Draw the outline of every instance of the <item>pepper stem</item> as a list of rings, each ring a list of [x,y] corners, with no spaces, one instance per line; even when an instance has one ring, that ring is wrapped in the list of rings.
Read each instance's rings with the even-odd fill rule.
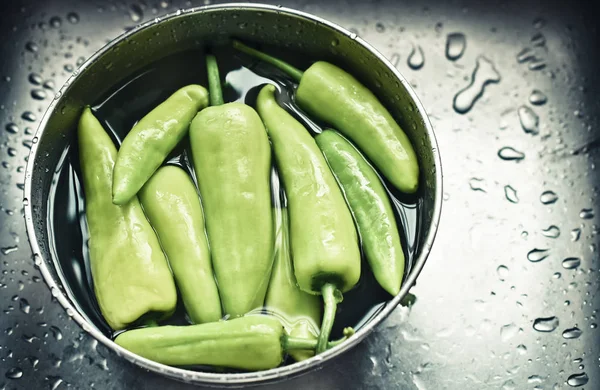
[[[286,337],[285,342],[284,348],[286,351],[295,350],[315,350],[317,342],[316,340],[300,338],[290,337]]]
[[[220,76],[217,61],[215,56],[209,53],[206,57],[206,61],[208,80],[210,105],[215,106],[224,104],[223,95],[221,87]]]
[[[284,342],[284,348],[286,352],[292,350],[315,350],[317,345],[317,340],[312,339],[300,338],[286,336]],[[354,329],[350,327],[344,329],[344,337],[338,340],[327,342],[327,349],[332,348],[340,344],[346,340],[354,334]]]
[[[319,336],[316,348],[316,354],[322,353],[326,350],[328,341],[333,325],[336,313],[337,305],[341,299],[335,296],[341,294],[332,283],[327,283],[323,285],[322,290],[321,290],[324,302],[324,313]]]
[[[287,74],[295,80],[296,82],[300,82],[304,72],[297,68],[275,57],[269,55],[263,52],[259,51],[244,44],[237,40],[233,40],[233,47],[238,50],[251,56],[273,65]]]

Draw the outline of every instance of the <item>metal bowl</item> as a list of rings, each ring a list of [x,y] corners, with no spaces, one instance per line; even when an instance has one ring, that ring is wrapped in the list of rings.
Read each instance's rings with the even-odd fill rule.
[[[442,184],[441,163],[433,130],[425,111],[409,84],[390,62],[360,37],[335,24],[309,14],[277,6],[250,4],[229,4],[203,7],[181,11],[145,23],[123,34],[105,46],[79,68],[57,94],[44,116],[37,131],[29,157],[25,176],[24,207],[27,231],[34,256],[34,261],[54,296],[72,318],[86,331],[117,354],[141,367],[181,381],[216,386],[236,386],[281,380],[314,370],[355,346],[392,312],[413,285],[425,262],[432,246],[440,217],[442,198]],[[311,359],[266,371],[246,373],[216,373],[200,372],[166,366],[140,357],[120,347],[107,337],[78,310],[78,305],[70,298],[69,287],[64,285],[50,252],[48,221],[48,201],[52,175],[65,148],[75,136],[76,123],[84,105],[93,102],[140,69],[157,60],[171,54],[225,41],[231,36],[307,53],[312,57],[332,60],[344,67],[364,82],[383,102],[406,131],[416,150],[421,165],[422,217],[414,263],[399,294],[391,300],[348,341]]]

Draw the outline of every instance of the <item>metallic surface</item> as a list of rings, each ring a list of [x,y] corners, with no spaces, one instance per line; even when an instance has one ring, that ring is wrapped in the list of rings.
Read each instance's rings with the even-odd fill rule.
[[[422,2],[378,1],[296,1],[277,2],[327,18],[357,33],[392,61],[415,88],[435,127],[444,165],[444,211],[436,243],[415,288],[416,302],[411,309],[399,307],[359,345],[317,371],[286,382],[260,388],[483,389],[581,388],[594,389],[600,386],[598,319],[598,219],[599,103],[595,94],[600,83],[597,69],[599,44],[592,3],[574,1],[562,5],[533,2],[426,1]],[[24,168],[35,128],[55,92],[76,66],[125,28],[181,7],[203,5],[201,1],[80,2],[67,1],[39,2],[23,0],[2,4],[5,19],[0,25],[2,36],[0,70],[0,160],[0,309],[0,388],[17,388],[192,388],[129,365],[80,329],[51,296],[33,266],[22,215]],[[469,85],[479,56],[489,59],[501,77],[499,82],[486,85],[482,96],[465,115],[453,111],[454,95]],[[444,57],[447,35],[458,32],[466,34],[466,51],[455,62]],[[520,121],[523,105],[538,115],[539,135],[526,134]],[[548,257],[536,263],[528,260],[529,251],[547,248]],[[527,46],[536,53],[536,61],[518,62],[517,57]],[[503,160],[499,155],[507,156],[506,146],[523,153],[524,159]],[[425,64],[419,68],[419,49],[412,57],[413,45],[422,49]],[[538,89],[548,98],[544,104],[531,96]],[[574,257],[581,260],[576,268],[564,260]]]
[[[176,12],[150,21],[125,33],[107,45],[79,67],[77,71],[57,93],[44,116],[34,137],[25,174],[24,205],[26,227],[33,252],[34,261],[54,296],[65,309],[70,317],[95,338],[117,354],[142,367],[190,383],[207,383],[222,386],[233,384],[260,383],[287,378],[312,370],[356,345],[390,314],[415,282],[429,254],[439,223],[442,199],[441,173],[440,160],[433,131],[424,110],[411,88],[394,66],[359,37],[325,20],[279,6],[231,4],[224,6],[210,6]],[[413,144],[420,162],[424,211],[420,226],[417,257],[399,294],[388,302],[369,322],[359,328],[351,340],[308,360],[266,371],[247,373],[226,374],[195,371],[166,366],[137,356],[114,343],[89,321],[74,300],[68,285],[64,285],[51,254],[51,243],[46,222],[48,216],[47,203],[53,171],[59,164],[61,153],[74,136],[81,111],[84,106],[100,99],[120,82],[132,78],[138,70],[167,55],[229,40],[231,36],[272,45],[284,45],[289,49],[308,53],[316,58],[334,58],[367,84],[401,122]]]

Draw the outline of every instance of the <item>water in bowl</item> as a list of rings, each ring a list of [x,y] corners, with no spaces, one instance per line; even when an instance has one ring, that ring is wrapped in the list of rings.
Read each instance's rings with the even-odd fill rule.
[[[77,143],[75,138],[65,149],[55,171],[48,201],[48,228],[53,260],[69,296],[80,313],[108,337],[116,336],[103,319],[93,292],[93,284],[87,248],[88,233],[85,218],[85,197],[82,185]],[[206,72],[203,51],[188,51],[169,56],[140,71],[126,82],[118,86],[97,102],[91,102],[94,112],[114,141],[118,145],[137,121],[176,90],[184,85],[195,83],[207,86]],[[259,87],[270,81],[279,87],[278,100],[286,109],[306,126],[313,135],[319,132],[323,124],[311,120],[298,109],[293,100],[294,84],[272,67],[242,58],[228,48],[218,48],[213,51],[219,60],[225,102],[238,101],[254,106]],[[352,325],[357,331],[380,311],[392,297],[379,286],[363,255],[361,279],[355,288],[344,294],[344,300],[338,307],[332,338],[341,337],[343,328]],[[393,204],[406,258],[405,277],[410,271],[417,245],[421,215],[421,195],[407,196],[396,191],[382,178]],[[164,164],[176,164],[186,169],[195,180],[189,157],[189,146],[186,138],[169,156]],[[180,298],[177,311],[165,324],[190,324]],[[300,68],[305,68],[308,60],[305,56],[283,53],[284,58]],[[274,205],[282,200],[276,175],[272,187]]]

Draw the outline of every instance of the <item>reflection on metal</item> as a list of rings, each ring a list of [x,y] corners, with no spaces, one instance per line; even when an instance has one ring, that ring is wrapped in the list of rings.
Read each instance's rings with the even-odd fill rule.
[[[598,105],[593,86],[598,81],[594,2],[548,3],[542,10],[537,1],[508,2],[500,8],[489,2],[466,0],[460,3],[431,0],[417,2],[345,0],[323,1],[278,0],[269,2],[303,9],[350,28],[396,62],[399,70],[417,84],[417,93],[433,119],[444,162],[444,211],[433,251],[412,293],[419,297],[411,308],[398,306],[363,343],[316,372],[262,389],[292,388],[465,389],[582,388],[597,389],[600,378],[598,249],[599,204],[598,195]],[[8,44],[1,46],[0,83],[0,248],[19,248],[0,257],[0,383],[9,388],[95,388],[129,389],[134,388],[195,389],[133,367],[86,334],[52,298],[61,292],[49,293],[34,264],[42,264],[40,258],[30,258],[22,215],[23,195],[17,184],[24,183],[27,150],[22,141],[33,139],[34,124],[20,118],[28,110],[40,117],[51,100],[33,100],[30,92],[49,79],[61,87],[80,57],[87,57],[132,23],[128,7],[139,0],[123,3],[62,0],[43,2],[22,1],[24,13],[17,1],[1,3],[6,23],[0,23],[0,31]],[[504,80],[490,88],[466,115],[456,114],[452,108],[453,95],[467,84],[477,54],[490,56]],[[546,39],[546,68],[532,72],[515,58],[539,30]],[[456,62],[445,58],[445,35],[457,31],[465,32],[469,48]],[[522,130],[516,109],[530,103],[540,118],[540,135],[533,137]],[[144,21],[185,6],[185,1],[155,1],[145,1]],[[424,48],[428,64],[418,71],[411,71],[406,62],[413,42]],[[537,318],[558,317],[560,325],[552,332],[537,332],[532,325]],[[526,155],[525,159],[505,162],[497,153],[506,145]],[[550,257],[534,264],[525,255],[535,248],[550,248]],[[519,204],[507,203],[503,186],[510,184],[519,190]],[[528,99],[534,89],[542,90],[548,101],[541,106]],[[470,190],[469,179],[484,178],[486,192]],[[502,342],[501,328],[514,322],[517,333]],[[571,257],[582,259],[576,269],[564,269],[561,261]],[[553,224],[564,232],[555,239],[542,232]],[[49,27],[52,16],[60,16],[64,22],[59,29]],[[66,23],[69,11],[78,13],[79,24]],[[56,340],[49,326],[60,328],[63,340]],[[19,129],[15,134],[4,129],[11,121]],[[547,190],[560,196],[552,203],[552,196],[539,198]],[[28,315],[19,308],[23,298],[30,307]],[[386,30],[378,33],[376,23],[382,22]],[[542,383],[527,383],[534,374]],[[562,151],[561,158],[553,158],[552,151]],[[204,0],[192,0],[192,6],[202,5]],[[535,46],[536,55],[545,49]]]

